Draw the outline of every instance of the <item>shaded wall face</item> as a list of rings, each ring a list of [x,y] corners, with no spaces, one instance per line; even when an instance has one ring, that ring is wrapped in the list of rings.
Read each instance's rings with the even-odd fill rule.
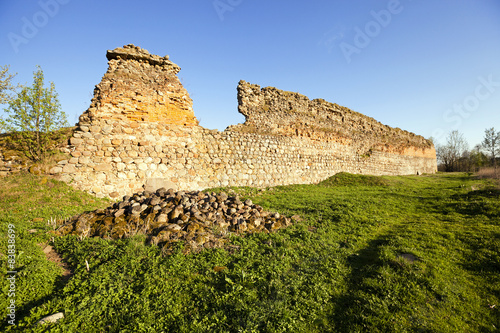
[[[210,131],[197,126],[192,128],[157,123],[102,120],[89,127],[82,126],[71,140],[73,147],[72,157],[60,172],[61,176],[78,188],[103,196],[118,196],[141,191],[145,185],[152,183],[162,186],[188,190],[195,190],[220,186],[255,186],[260,187],[293,184],[316,183],[340,171],[378,175],[393,175],[431,173],[436,169],[435,159],[379,152],[374,152],[369,156],[360,156],[354,147],[334,142],[321,142],[298,137],[266,136],[248,133]]]

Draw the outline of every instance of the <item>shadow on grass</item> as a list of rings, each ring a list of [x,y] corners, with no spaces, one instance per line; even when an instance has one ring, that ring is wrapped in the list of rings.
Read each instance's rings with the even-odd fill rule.
[[[339,298],[333,299],[334,305],[329,315],[328,321],[335,323],[334,329],[323,331],[344,332],[398,332],[401,328],[396,325],[403,325],[406,331],[433,332],[435,328],[425,327],[431,322],[426,322],[425,311],[420,309],[414,313],[408,311],[408,307],[414,293],[427,295],[432,304],[438,304],[446,300],[446,295],[434,287],[427,277],[418,277],[412,274],[413,267],[411,262],[402,257],[414,257],[411,253],[406,256],[400,253],[400,258],[395,260],[385,260],[383,252],[387,246],[391,247],[391,240],[398,235],[404,234],[404,225],[400,225],[373,239],[362,249],[348,257],[347,265],[350,269],[350,273],[346,278],[346,290]],[[467,253],[462,264],[463,268],[486,281],[485,302],[492,301],[491,311],[498,311],[494,303],[500,296],[500,236],[500,232],[494,232],[486,235],[476,234],[459,239],[464,243]],[[495,327],[500,327],[500,316],[492,316]],[[392,271],[385,280],[380,274],[388,268]],[[414,286],[406,285],[406,278],[414,277]],[[399,292],[390,286],[405,285]],[[490,331],[489,327],[479,324],[486,331]],[[453,326],[453,319],[448,323]]]
[[[382,252],[390,244],[392,239],[403,232],[404,226],[400,225],[370,241],[367,246],[348,257],[347,263],[350,268],[350,274],[346,278],[347,289],[342,296],[334,300],[334,306],[329,321],[336,323],[333,332],[400,332],[403,324],[406,331],[432,332],[421,325],[413,317],[409,318],[404,309],[412,292],[411,287],[405,286],[401,287],[405,282],[405,277],[413,268],[413,262],[420,259],[410,253],[400,253],[396,259],[386,261]],[[388,269],[393,272],[387,276],[382,276],[381,272]],[[440,296],[428,288],[429,292],[439,299]],[[400,287],[392,290],[392,285]],[[426,281],[421,280],[422,286]]]
[[[70,280],[71,276],[62,276],[57,277],[53,284],[51,293],[43,297],[31,301],[16,309],[16,319],[15,317],[16,326],[24,320],[25,318],[30,316],[30,312],[34,309],[58,297],[61,291],[62,292],[64,288]],[[9,326],[5,319],[0,325],[0,331],[6,331]],[[56,311],[53,313],[48,313],[37,320],[42,319],[44,316],[53,314],[58,312]],[[27,329],[31,327],[23,327]],[[32,326],[36,325],[35,322]]]
[[[365,305],[367,301],[363,296],[363,292],[368,291],[364,281],[369,278],[375,277],[377,270],[383,263],[380,259],[380,254],[381,248],[389,242],[391,235],[387,234],[379,237],[373,240],[363,249],[355,253],[348,257],[347,262],[351,272],[347,279],[347,290],[344,295],[337,299],[334,307],[333,320],[337,325],[334,332],[352,332],[355,326],[356,331],[363,327],[365,330],[369,330],[370,326],[365,319],[372,316],[372,313],[366,313],[367,310]]]
[[[500,299],[500,232],[486,233],[488,234],[470,236],[460,240],[469,247],[467,258],[462,264],[462,267],[466,270],[486,281],[484,285],[484,292],[483,296],[486,304],[489,306],[489,310],[497,313],[492,318],[491,324],[495,327],[500,327],[500,309],[498,309],[499,304],[494,301]]]
[[[495,288],[498,297],[500,298],[500,240],[500,232],[493,232],[486,235],[470,235],[460,240],[464,243],[468,245],[469,251],[466,262],[461,266],[477,275],[486,275],[497,280]]]
[[[447,207],[452,209],[461,214],[471,216],[483,215],[492,218],[496,218],[500,217],[500,211],[498,203],[498,199],[500,199],[500,189],[488,189],[476,190],[463,194],[452,195],[453,202],[448,204]]]

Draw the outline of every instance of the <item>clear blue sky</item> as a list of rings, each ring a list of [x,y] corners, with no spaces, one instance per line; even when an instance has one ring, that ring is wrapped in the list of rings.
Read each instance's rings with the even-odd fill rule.
[[[160,55],[170,55],[170,59],[182,68],[179,76],[193,99],[195,114],[203,127],[222,129],[245,120],[237,111],[236,86],[241,79],[264,86],[299,92],[311,98],[322,98],[370,116],[385,124],[411,131],[426,137],[435,136],[443,143],[445,133],[456,129],[464,134],[471,148],[482,140],[485,128],[494,127],[500,131],[500,1],[492,0],[438,0],[304,1],[224,0],[146,1],[46,0],[36,1],[0,0],[0,65],[10,64],[19,82],[30,83],[37,64],[44,70],[46,80],[55,82],[63,108],[72,124],[89,105],[93,90],[107,69],[106,50],[132,43]]]

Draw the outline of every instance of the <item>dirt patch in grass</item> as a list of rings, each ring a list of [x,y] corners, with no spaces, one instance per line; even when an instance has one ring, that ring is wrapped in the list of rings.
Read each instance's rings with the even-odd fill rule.
[[[407,253],[403,253],[398,256],[401,258],[402,258],[410,263],[412,263],[418,260],[416,256],[412,254]]]
[[[68,280],[73,274],[74,273],[70,270],[69,266],[62,258],[53,248],[52,246],[44,243],[40,243],[42,244],[38,244],[42,249],[48,261],[50,261],[54,263],[59,267],[62,269],[62,276],[63,280]]]

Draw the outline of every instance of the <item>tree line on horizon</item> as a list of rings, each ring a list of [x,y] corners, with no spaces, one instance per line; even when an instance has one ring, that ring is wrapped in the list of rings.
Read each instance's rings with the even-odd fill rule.
[[[469,149],[468,143],[462,134],[457,129],[449,133],[444,144],[435,144],[438,165],[438,171],[449,172],[477,172],[482,168],[494,168],[496,171],[500,156],[500,131],[496,131],[494,127],[486,129],[484,135],[482,142],[475,145],[473,149]]]

